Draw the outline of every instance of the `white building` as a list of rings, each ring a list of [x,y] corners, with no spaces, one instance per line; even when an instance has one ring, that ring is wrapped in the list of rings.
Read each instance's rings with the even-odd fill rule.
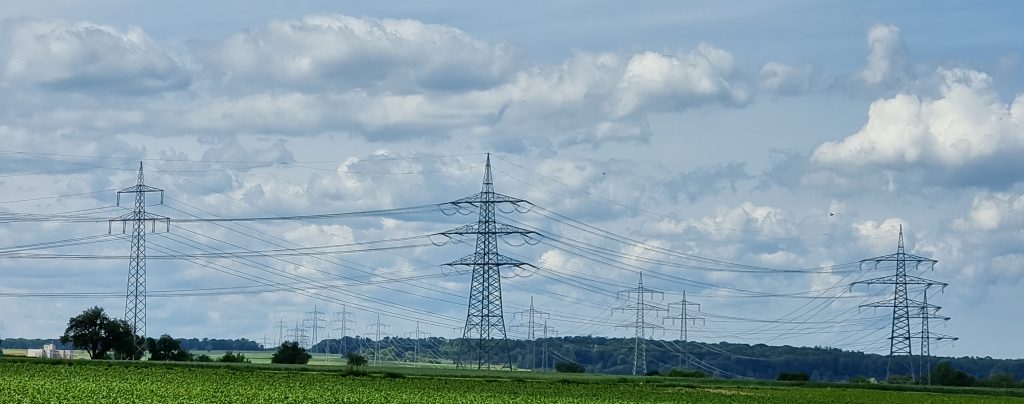
[[[46,358],[55,359],[73,359],[73,351],[69,350],[57,350],[54,344],[47,344],[41,349],[27,349],[26,353],[26,357]]]

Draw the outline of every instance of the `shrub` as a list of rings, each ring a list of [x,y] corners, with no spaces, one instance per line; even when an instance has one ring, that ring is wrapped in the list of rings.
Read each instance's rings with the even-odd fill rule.
[[[213,360],[209,355],[203,354],[197,355],[194,359],[195,362],[213,362]]]
[[[666,375],[670,377],[693,378],[707,378],[708,376],[707,374],[698,370],[689,370],[677,369],[673,369]]]
[[[236,354],[231,351],[227,351],[222,357],[218,358],[217,362],[234,363],[250,363],[252,362],[242,354]]]
[[[570,362],[559,362],[555,364],[555,368],[556,372],[563,373],[584,373],[585,371],[584,367],[578,363]]]
[[[658,376],[660,375],[660,371],[656,369],[651,369],[653,370],[648,370],[645,375],[646,376]]]
[[[296,342],[285,341],[272,356],[271,363],[278,364],[306,364],[311,358],[310,354]]]
[[[806,373],[802,372],[780,372],[777,378],[778,381],[809,381],[809,377]]]
[[[347,361],[347,365],[351,368],[360,368],[366,365],[368,362],[367,358],[364,356],[353,352],[349,352],[351,353],[346,354]]]

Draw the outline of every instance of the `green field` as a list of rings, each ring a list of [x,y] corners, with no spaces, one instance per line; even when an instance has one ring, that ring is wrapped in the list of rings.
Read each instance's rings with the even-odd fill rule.
[[[459,371],[439,369],[399,368],[368,369],[369,375],[344,377],[341,367],[202,364],[179,364],[38,360],[9,358],[0,360],[0,396],[4,402],[259,402],[463,403],[680,403],[793,403],[816,402],[839,403],[987,403],[1024,402],[1021,391],[981,389],[931,389],[927,391],[883,390],[886,386],[867,388],[838,384],[786,385],[777,383],[604,376]]]

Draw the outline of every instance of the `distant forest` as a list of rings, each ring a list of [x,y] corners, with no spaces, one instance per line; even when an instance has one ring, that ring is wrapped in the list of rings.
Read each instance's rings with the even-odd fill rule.
[[[773,380],[782,372],[802,372],[819,381],[844,381],[859,377],[885,379],[888,356],[829,348],[756,345],[725,343],[707,343],[649,340],[647,344],[647,369],[666,373],[672,369],[688,367],[719,377],[742,377]],[[580,363],[588,373],[631,374],[633,364],[633,339],[580,336],[539,339],[534,342],[509,340],[511,361],[519,368],[552,370],[557,362]],[[309,350],[319,353],[337,353],[358,352],[372,359],[379,344],[378,358],[382,360],[413,361],[416,357],[421,362],[447,362],[453,358],[457,340],[442,338],[411,339],[386,337],[379,343],[365,337],[347,337],[321,341]],[[982,380],[998,373],[1012,374],[1019,380],[1024,374],[1024,359],[996,359],[988,357],[932,357],[932,366],[947,360],[954,367]],[[262,345],[247,339],[227,339],[192,338],[180,340],[183,348],[192,351],[254,351],[265,349]],[[60,344],[59,340],[7,338],[2,340],[0,347],[15,349],[38,348],[47,343],[56,343],[62,350],[71,348]],[[683,351],[690,355],[688,364]]]

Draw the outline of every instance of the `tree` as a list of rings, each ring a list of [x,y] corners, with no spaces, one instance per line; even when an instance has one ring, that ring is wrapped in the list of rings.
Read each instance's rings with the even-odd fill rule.
[[[244,356],[242,353],[236,354],[232,351],[229,350],[221,357],[216,361],[227,363],[251,363],[251,361]]]
[[[933,384],[948,386],[970,386],[974,385],[976,381],[974,377],[960,370],[954,368],[950,362],[944,361],[935,366],[931,372],[931,380]]]
[[[212,358],[208,355],[204,354],[197,355],[194,359],[195,362],[213,362]]]
[[[150,353],[150,360],[155,361],[191,361],[193,356],[189,351],[181,348],[181,342],[164,333],[157,341],[152,338],[147,338],[147,346]]]
[[[1016,387],[1017,383],[1014,375],[1006,372],[997,372],[990,375],[989,378],[981,382],[982,385],[989,387],[1005,388]]]
[[[584,373],[585,371],[584,367],[578,363],[570,362],[558,362],[555,366],[555,370],[560,373]]]
[[[368,362],[366,357],[362,355],[352,352],[346,354],[347,363],[350,368],[360,368],[366,365]]]
[[[311,355],[296,342],[285,341],[272,356],[271,363],[278,364],[307,364],[311,357]]]
[[[133,333],[129,324],[124,320],[112,319],[104,313],[104,309],[97,306],[85,310],[82,314],[70,318],[65,331],[59,340],[63,343],[71,343],[74,348],[86,350],[91,359],[104,359],[111,351],[118,353],[120,357],[139,359],[140,355],[134,347],[136,337]]]

